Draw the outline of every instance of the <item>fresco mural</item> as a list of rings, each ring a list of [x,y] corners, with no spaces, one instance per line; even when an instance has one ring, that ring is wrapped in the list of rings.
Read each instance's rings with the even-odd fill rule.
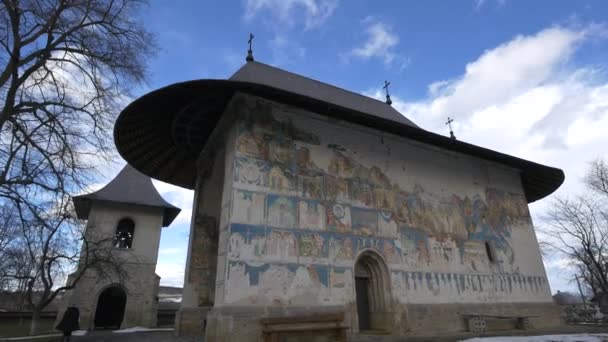
[[[335,203],[335,204],[327,206],[326,211],[326,220],[328,229],[339,232],[346,233],[351,232],[351,214],[350,207],[346,205]]]
[[[298,208],[299,218],[299,227],[303,229],[318,230],[325,230],[326,225],[325,213],[326,215],[326,210],[324,206],[321,202],[312,200],[300,200]]]
[[[282,164],[288,166],[292,166],[295,162],[295,152],[292,147],[292,143],[291,140],[280,137],[275,136],[274,139],[270,139],[268,143],[269,161]]]
[[[372,190],[371,185],[367,182],[363,180],[357,179],[356,178],[349,180],[349,183],[351,191],[352,201],[353,205],[357,205],[363,207],[371,207],[373,204],[372,194]]]
[[[296,202],[295,198],[273,195],[268,196],[267,220],[269,226],[293,228],[296,227],[297,211]]]
[[[324,302],[329,300],[329,282],[330,268],[326,265],[273,264],[253,265],[242,262],[229,262],[228,269],[228,280],[226,287],[227,301],[233,303],[251,304],[262,303],[273,303],[281,305],[290,304],[310,305]]]
[[[378,235],[385,237],[394,238],[398,238],[398,226],[394,212],[388,211],[380,211],[378,214]]]
[[[273,165],[270,169],[268,177],[269,186],[271,191],[279,193],[285,193],[292,194],[296,188],[296,177],[294,173],[290,168],[280,165]]]
[[[287,261],[297,262],[298,252],[298,238],[295,232],[287,230],[283,230],[271,229],[267,236],[266,247],[266,251],[267,259],[279,260],[284,262]],[[248,260],[243,258],[238,258],[238,260]]]
[[[327,201],[343,203],[349,203],[350,197],[348,183],[347,179],[334,177],[330,175],[325,176],[326,199]]]
[[[260,259],[260,257],[264,256],[266,247],[266,229],[262,227],[249,225],[237,224],[233,224],[231,227],[231,235],[230,235],[228,252],[229,258],[236,259],[253,260]]]
[[[279,119],[272,115],[272,108],[258,104],[239,121],[234,167],[234,200],[231,221],[229,254],[231,274],[257,289],[245,291],[245,297],[265,297],[278,286],[269,280],[267,288],[262,280],[272,270],[274,276],[286,280],[279,296],[271,300],[283,303],[293,296],[305,296],[311,292],[336,291],[342,295],[345,287],[352,287],[352,268],[358,253],[366,249],[373,249],[383,256],[391,271],[399,276],[392,284],[412,292],[421,287],[439,294],[450,287],[456,292],[511,288],[519,283],[513,278],[486,280],[482,278],[459,278],[468,272],[487,274],[498,271],[506,274],[516,272],[512,267],[515,257],[511,245],[511,232],[514,227],[531,225],[525,196],[488,187],[480,193],[466,195],[428,192],[424,185],[415,183],[409,188],[401,188],[379,165],[364,165],[354,153],[337,145],[321,146],[321,139],[314,134],[295,127],[288,117]],[[488,262],[486,243],[497,253],[495,265]],[[449,272],[457,269],[461,274]],[[527,287],[533,281],[525,281]],[[300,284],[308,284],[306,289]]]
[[[335,264],[339,264],[342,262],[346,262],[347,264],[351,264],[354,257],[353,242],[352,237],[339,234],[335,234],[330,237],[329,244],[329,260]]]
[[[255,159],[242,157],[236,158],[235,167],[235,181],[243,185],[251,187],[255,189],[261,187],[266,187],[268,183],[268,179],[269,163]]]
[[[322,173],[312,171],[308,171],[298,175],[298,192],[302,197],[314,199],[319,200],[323,200],[324,196],[324,179]]]
[[[259,193],[243,190],[235,190],[232,211],[232,222],[255,224],[263,224],[265,219],[265,193]]]
[[[351,215],[352,227],[354,233],[359,235],[372,236],[377,235],[378,217],[378,213],[372,210],[364,209],[353,207],[351,211]]]

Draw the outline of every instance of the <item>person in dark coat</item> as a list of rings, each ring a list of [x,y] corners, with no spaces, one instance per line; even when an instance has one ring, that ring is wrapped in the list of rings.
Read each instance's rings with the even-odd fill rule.
[[[79,330],[79,312],[78,308],[74,307],[68,307],[64,314],[62,319],[56,327],[56,329],[63,332],[63,337],[62,341],[70,341],[71,336],[73,331]]]

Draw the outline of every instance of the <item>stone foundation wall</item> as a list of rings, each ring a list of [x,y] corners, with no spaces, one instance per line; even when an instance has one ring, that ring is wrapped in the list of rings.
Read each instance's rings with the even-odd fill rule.
[[[158,288],[160,278],[154,273],[155,265],[139,265],[135,267],[127,267],[128,278],[121,280],[109,278],[100,280],[97,275],[90,272],[84,276],[73,290],[67,291],[59,309],[56,324],[60,321],[67,306],[74,306],[79,309],[80,317],[80,329],[94,329],[94,320],[99,297],[103,290],[114,285],[119,285],[125,290],[127,299],[125,306],[125,310],[121,328],[125,328],[137,326],[156,327],[158,304],[157,300]]]
[[[519,317],[530,316],[530,323],[533,329],[541,329],[555,327],[561,325],[561,309],[556,304],[550,303],[521,303],[513,304],[503,303],[501,304],[440,304],[432,305],[416,304],[404,305],[404,309],[407,313],[408,318],[407,325],[407,334],[414,335],[428,335],[432,332],[442,333],[461,332],[466,331],[466,322],[464,315],[512,316]],[[511,327],[502,327],[514,329],[514,325]]]
[[[204,334],[205,328],[205,322],[209,307],[199,307],[197,308],[182,308],[176,313],[174,331],[176,335],[181,336],[200,336]]]
[[[463,333],[467,330],[465,315],[471,314],[521,317],[530,316],[531,329],[545,329],[559,326],[562,322],[560,317],[561,309],[557,305],[550,303],[522,303],[518,304],[438,304],[426,305],[420,304],[394,305],[392,314],[387,314],[386,319],[391,321],[386,325],[393,325],[392,331],[388,334],[382,336],[389,338],[397,336],[427,336],[433,334]],[[350,327],[349,334],[357,334],[356,316],[354,304],[343,306],[311,307],[298,306],[294,307],[230,306],[213,308],[207,315],[207,325],[205,333],[205,342],[259,342],[263,341],[260,319],[264,317],[283,317],[341,312],[345,313],[344,323]],[[489,324],[490,332],[493,326],[497,329],[515,329],[509,325],[510,320],[502,320],[493,324]]]
[[[344,307],[340,306],[314,307],[305,307],[301,306],[287,307],[240,306],[225,306],[213,308],[207,315],[207,328],[205,332],[205,342],[217,342],[263,341],[260,319],[266,317],[287,317],[344,312]]]

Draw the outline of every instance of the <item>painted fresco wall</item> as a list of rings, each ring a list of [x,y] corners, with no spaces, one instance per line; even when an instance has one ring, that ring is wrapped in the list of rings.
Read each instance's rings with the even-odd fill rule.
[[[519,176],[515,170],[465,156],[453,154],[401,138],[329,119],[257,98],[241,96],[236,102],[239,114],[236,129],[235,153],[232,162],[232,195],[228,224],[221,229],[227,240],[224,277],[221,281],[223,298],[215,303],[238,305],[338,305],[354,302],[353,268],[356,258],[363,250],[372,249],[382,255],[391,272],[392,297],[403,303],[551,302],[549,289]],[[490,244],[495,261],[489,262],[485,242]]]

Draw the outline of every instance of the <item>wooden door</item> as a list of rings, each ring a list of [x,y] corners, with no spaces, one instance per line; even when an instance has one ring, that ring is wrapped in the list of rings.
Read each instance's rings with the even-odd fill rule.
[[[369,283],[369,278],[365,277],[355,277],[356,297],[357,312],[358,316],[359,326],[359,331],[370,330],[370,320],[369,297],[368,285]]]

